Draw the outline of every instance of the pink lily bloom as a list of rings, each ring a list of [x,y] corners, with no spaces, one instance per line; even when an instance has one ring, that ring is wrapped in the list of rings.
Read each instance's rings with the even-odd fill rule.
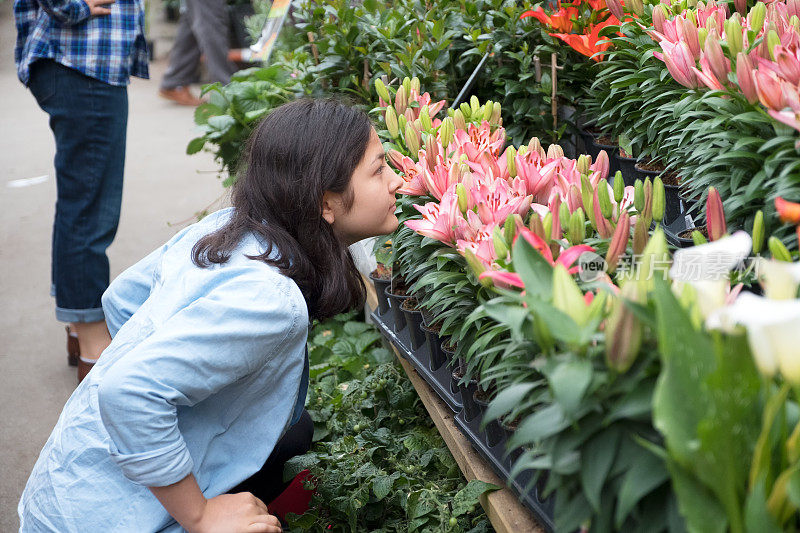
[[[388,157],[391,164],[398,170],[402,172],[402,177],[406,183],[397,191],[404,195],[418,196],[427,194],[427,188],[425,184],[422,169],[420,165],[412,160],[410,157],[404,156],[395,150],[390,150]]]
[[[724,87],[720,81],[713,72],[708,62],[707,56],[701,55],[700,64],[702,68],[702,71],[695,67],[691,67],[692,72],[693,72],[698,80],[704,85],[710,89],[715,90],[724,90]]]
[[[686,87],[694,89],[698,87],[698,80],[691,68],[696,66],[694,57],[686,42],[680,41],[674,44],[665,40],[659,43],[664,53],[653,53],[657,58],[663,60],[670,73],[677,82]]]
[[[739,51],[736,62],[737,66],[736,73],[737,81],[740,90],[750,104],[754,104],[759,100],[755,85],[754,68],[750,57]]]
[[[468,125],[468,131],[460,130],[456,130],[454,135],[453,144],[457,155],[466,154],[469,160],[479,164],[482,153],[487,151],[496,158],[499,157],[500,151],[505,142],[505,132],[504,128],[498,128],[492,133],[491,126],[488,121],[483,121],[480,128],[471,123]]]
[[[781,75],[788,81],[797,86],[800,82],[800,50],[796,49],[790,50],[781,45],[777,45],[774,49],[775,61]]]
[[[454,185],[443,196],[440,203],[429,202],[422,206],[417,205],[413,206],[424,216],[421,220],[410,220],[405,222],[406,226],[419,234],[432,238],[452,247],[455,239],[454,229],[457,223],[457,218],[461,217]]]
[[[523,184],[527,193],[533,196],[536,201],[546,201],[554,184],[554,180],[557,170],[558,162],[551,162],[543,165],[541,159],[536,155],[531,156],[532,152],[528,152],[523,156],[517,155],[515,159],[515,164],[518,176],[514,179]]]
[[[439,163],[431,170],[425,166],[422,169],[423,180],[428,191],[431,195],[440,200],[442,199],[446,191],[455,186],[459,182],[460,176],[458,165],[453,163],[452,160],[445,160],[440,158]]]
[[[532,200],[532,195],[522,196],[516,191],[504,179],[496,179],[491,182],[483,182],[477,187],[468,192],[472,193],[474,203],[477,207],[477,213],[484,224],[503,224],[508,216],[515,213],[522,216],[529,210]]]
[[[685,16],[680,16],[675,18],[678,22],[677,29],[679,40],[687,44],[689,50],[695,60],[699,59],[701,50],[700,47],[698,30],[693,21]]]
[[[493,242],[493,233],[496,226],[491,224],[483,226],[477,231],[472,239],[461,239],[456,241],[456,248],[463,256],[467,249],[471,251],[487,270],[494,270],[500,267],[495,263],[498,259],[496,254]]]

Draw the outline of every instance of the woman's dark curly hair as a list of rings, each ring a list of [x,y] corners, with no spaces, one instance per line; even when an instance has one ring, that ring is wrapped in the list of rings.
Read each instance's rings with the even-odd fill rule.
[[[293,279],[305,297],[310,317],[322,320],[360,305],[365,298],[365,287],[347,247],[334,233],[330,224],[322,218],[322,199],[325,191],[344,194],[346,210],[352,206],[353,194],[350,184],[352,175],[365,153],[371,136],[372,125],[366,114],[357,108],[333,99],[302,99],[277,107],[254,130],[247,144],[242,170],[232,190],[233,216],[225,226],[197,241],[193,251],[193,260],[200,268],[226,262],[245,234],[251,231],[269,245],[263,254],[251,257],[276,267],[285,275]],[[274,248],[278,252],[270,258]]]

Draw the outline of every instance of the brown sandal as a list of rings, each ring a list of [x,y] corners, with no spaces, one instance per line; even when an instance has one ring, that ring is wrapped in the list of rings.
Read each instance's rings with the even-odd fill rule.
[[[80,355],[80,349],[77,334],[73,333],[68,325],[65,327],[67,335],[67,343],[68,365],[71,366],[77,366]]]
[[[84,379],[95,365],[97,360],[87,359],[78,356],[77,369],[78,385]]]

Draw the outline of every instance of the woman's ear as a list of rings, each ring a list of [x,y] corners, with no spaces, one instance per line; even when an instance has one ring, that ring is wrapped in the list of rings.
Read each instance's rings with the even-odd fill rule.
[[[323,192],[322,205],[322,218],[332,225],[334,223],[336,207],[339,200],[337,195],[329,191]]]

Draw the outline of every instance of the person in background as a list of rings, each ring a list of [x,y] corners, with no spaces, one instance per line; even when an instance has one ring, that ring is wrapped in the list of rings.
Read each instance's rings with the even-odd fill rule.
[[[100,299],[109,282],[109,264],[105,251],[116,235],[121,207],[128,110],[127,86],[131,76],[148,78],[147,49],[144,32],[144,0],[14,0],[14,10],[17,33],[15,60],[19,80],[29,88],[40,107],[48,114],[56,145],[55,163],[57,195],[53,232],[51,293],[56,297],[56,320],[69,323],[68,330],[76,334],[81,356],[73,351],[69,364],[77,364],[79,381],[87,373],[110,339]]]
[[[203,101],[192,94],[188,86],[199,81],[200,57],[204,55],[208,76],[211,82],[229,83],[232,75],[238,68],[228,59],[229,39],[228,31],[229,23],[225,0],[185,0],[185,9],[181,14],[176,37],[169,59],[169,65],[161,83],[159,94],[163,97],[181,105],[196,106]]]

